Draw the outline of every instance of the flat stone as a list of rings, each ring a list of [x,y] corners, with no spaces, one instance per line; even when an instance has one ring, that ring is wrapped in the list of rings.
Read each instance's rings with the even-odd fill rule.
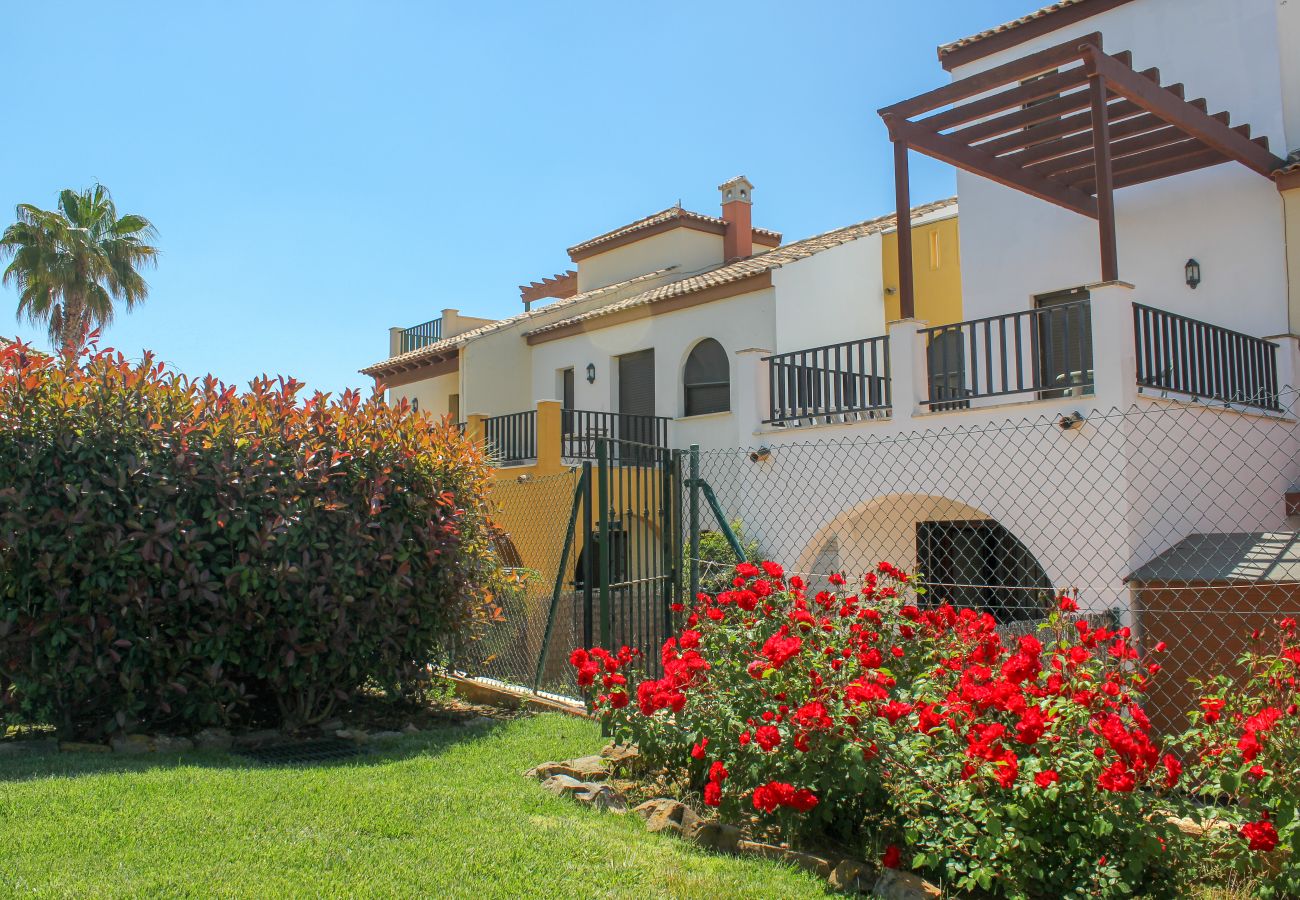
[[[233,738],[233,745],[241,747],[256,747],[281,741],[284,737],[280,731],[272,729],[264,729],[238,735]]]
[[[742,832],[738,827],[715,820],[698,819],[682,829],[682,837],[700,847],[730,853],[736,852],[742,837]]]
[[[388,730],[370,733],[369,740],[391,740],[403,737],[403,733],[399,731]]]
[[[1198,838],[1226,830],[1231,830],[1232,826],[1227,822],[1220,819],[1216,819],[1204,822],[1199,822],[1189,817],[1171,817],[1167,819],[1168,823],[1176,827],[1184,835]]]
[[[42,739],[0,741],[0,756],[41,755],[59,752],[59,744],[57,740],[52,738]]]
[[[114,752],[130,755],[148,754],[154,751],[153,741],[148,735],[133,734],[113,738],[110,744]]]
[[[688,834],[702,819],[682,802],[666,798],[660,798],[640,804],[635,811],[646,819],[646,829],[653,834],[664,831],[680,835]]]
[[[839,862],[829,876],[828,883],[831,888],[838,891],[856,893],[870,893],[873,889],[877,873],[875,868],[861,861],[852,859],[844,859]]]
[[[328,733],[342,729],[346,726],[341,718],[333,718],[321,723],[317,726],[320,731]]]
[[[568,796],[579,790],[583,790],[595,786],[564,774],[558,774],[544,778],[542,782],[542,789],[559,796]]]
[[[607,784],[588,784],[581,789],[574,791],[573,795],[575,799],[584,804],[603,811],[625,814],[628,810],[626,798]]]
[[[838,860],[833,860],[812,854],[763,843],[742,840],[737,843],[737,852],[752,854],[798,866],[823,878],[829,878]]]
[[[194,741],[186,737],[170,736],[155,736],[153,740],[153,747],[156,752],[165,753],[183,752],[193,750],[195,746]]]
[[[233,743],[233,738],[229,731],[223,728],[205,728],[197,733],[194,737],[194,743],[198,749],[223,751],[230,749]]]
[[[874,895],[889,900],[937,900],[943,896],[941,890],[918,875],[901,869],[883,869],[874,884]]]
[[[420,732],[420,729],[413,723],[408,723],[403,726],[402,732],[406,734],[416,734]]]
[[[59,745],[60,752],[73,752],[106,753],[111,752],[112,748],[107,744],[85,742],[67,741],[62,741]]]
[[[612,765],[626,765],[639,758],[638,748],[634,745],[620,745],[612,743],[603,748],[600,755]]]
[[[340,729],[334,732],[336,738],[343,740],[350,740],[358,744],[366,742],[370,737],[364,729]]]
[[[479,715],[471,718],[462,720],[458,723],[460,727],[471,728],[480,728],[495,725],[498,721],[490,716]]]
[[[565,775],[581,781],[605,781],[610,774],[604,766],[601,757],[590,756],[577,759],[558,762],[546,762],[527,771],[525,776],[543,779],[556,775]]]

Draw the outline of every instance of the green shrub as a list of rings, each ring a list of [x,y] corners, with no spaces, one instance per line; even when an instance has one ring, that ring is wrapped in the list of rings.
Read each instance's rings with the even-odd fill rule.
[[[4,714],[9,721],[52,723],[66,733],[98,735],[120,730],[173,729],[267,721],[295,725],[321,720],[363,683],[401,684],[472,622],[491,563],[480,500],[487,479],[483,458],[454,428],[356,394],[304,396],[293,380],[261,378],[242,393],[209,377],[198,382],[166,371],[149,356],[134,364],[109,350],[56,361],[11,343],[0,348],[0,667],[5,677]]]
[[[702,530],[699,538],[700,586],[701,592],[713,594],[730,589],[735,574],[734,567],[740,562],[760,563],[763,559],[758,541],[749,539],[740,520],[733,520],[730,525],[745,554],[745,559],[737,560],[735,551],[721,530]],[[684,556],[690,558],[690,548],[688,544]]]

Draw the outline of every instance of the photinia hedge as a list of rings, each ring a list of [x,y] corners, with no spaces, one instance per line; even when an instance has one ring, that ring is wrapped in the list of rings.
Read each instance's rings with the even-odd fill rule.
[[[0,347],[0,675],[6,721],[56,724],[64,733],[94,735],[133,729],[176,729],[258,722],[300,725],[320,720],[364,683],[400,685],[472,622],[490,566],[485,523],[480,514],[486,471],[481,454],[451,426],[356,394],[306,396],[294,380],[260,378],[242,392],[210,378],[191,381],[147,357],[134,364],[111,350],[52,359],[14,342]]]
[[[1198,809],[1181,755],[1161,746],[1142,707],[1142,696],[1161,669],[1157,660],[1141,658],[1127,628],[1106,628],[1079,616],[1069,596],[1037,633],[1003,636],[989,614],[923,601],[924,589],[905,573],[884,562],[854,591],[833,575],[830,590],[814,594],[769,562],[739,565],[732,589],[698,598],[681,631],[661,648],[662,677],[642,679],[634,652],[577,649],[571,657],[579,682],[591,688],[592,704],[618,738],[638,744],[644,761],[684,777],[703,804],[794,844],[847,847],[886,866],[905,865],[932,874],[949,886],[1017,897],[1173,896],[1204,846],[1187,838],[1173,819]],[[1274,840],[1259,816],[1294,834],[1294,817],[1276,808],[1295,806],[1296,743],[1277,736],[1297,729],[1294,674],[1300,652],[1267,659],[1267,684],[1292,702],[1271,701],[1286,725],[1253,706],[1231,725],[1238,735],[1270,732],[1261,752],[1279,754],[1258,782],[1281,797],[1222,809],[1222,817],[1255,816],[1256,824],[1229,830],[1236,851],[1253,858],[1243,869],[1255,876],[1276,866],[1257,854]],[[1237,766],[1236,756],[1202,751],[1216,765]]]

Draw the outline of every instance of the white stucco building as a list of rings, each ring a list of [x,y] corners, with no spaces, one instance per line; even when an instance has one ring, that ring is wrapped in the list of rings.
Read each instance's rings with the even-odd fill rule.
[[[564,458],[587,455],[592,435],[704,448],[704,476],[767,554],[811,574],[864,568],[882,557],[962,581],[1021,590],[1076,587],[1092,609],[1126,608],[1126,575],[1193,533],[1289,530],[1284,496],[1299,482],[1294,390],[1300,365],[1300,166],[1288,152],[1300,146],[1300,3],[1295,0],[1064,0],[1037,12],[938,49],[951,83],[881,111],[896,147],[898,208],[909,209],[906,156],[917,151],[958,166],[957,200],[916,208],[902,224],[889,215],[788,244],[751,224],[752,186],[742,177],[722,185],[722,214],[714,218],[673,207],[569,248],[576,270],[520,288],[528,310],[510,319],[444,330],[436,339],[394,333],[391,357],[364,370],[426,411],[478,421],[506,462],[534,460],[540,453],[532,411],[544,400],[566,408],[561,437]]]

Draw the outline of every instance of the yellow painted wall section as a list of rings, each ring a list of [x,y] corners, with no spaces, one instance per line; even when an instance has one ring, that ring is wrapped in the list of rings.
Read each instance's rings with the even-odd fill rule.
[[[940,325],[963,321],[958,217],[947,218],[913,227],[913,256],[917,319],[932,325]],[[882,235],[883,271],[884,286],[887,290],[884,298],[886,322],[901,319],[898,289],[898,243],[896,231]]]
[[[1300,334],[1300,186],[1282,192],[1284,206],[1289,298],[1289,329],[1292,334]]]

